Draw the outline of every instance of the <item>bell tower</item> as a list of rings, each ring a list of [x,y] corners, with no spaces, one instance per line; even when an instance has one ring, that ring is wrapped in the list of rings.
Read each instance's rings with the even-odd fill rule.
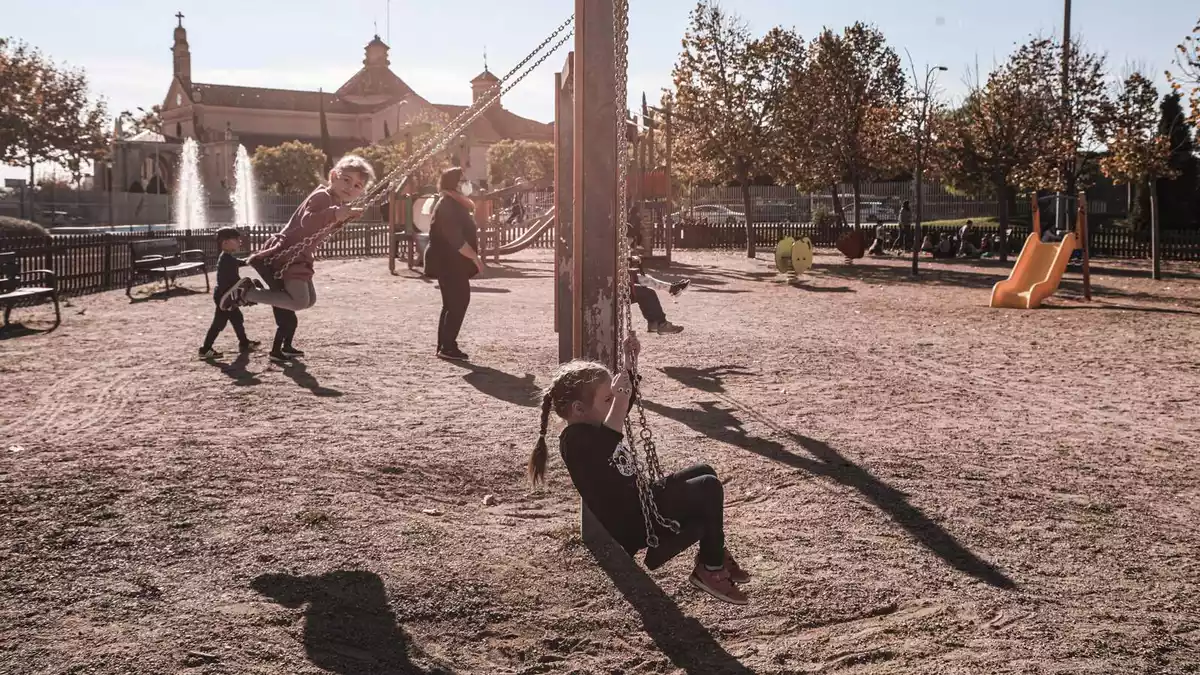
[[[191,65],[190,50],[187,40],[186,29],[182,26],[183,14],[179,12],[175,15],[179,22],[174,31],[174,43],[171,49],[173,56],[173,72],[175,77],[179,78],[186,87],[191,85]]]

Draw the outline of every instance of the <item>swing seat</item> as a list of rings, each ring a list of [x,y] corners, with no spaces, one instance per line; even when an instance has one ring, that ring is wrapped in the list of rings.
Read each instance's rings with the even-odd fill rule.
[[[648,548],[643,561],[646,567],[651,570],[656,570],[698,542],[702,534],[701,527],[694,525],[684,526],[679,533],[673,533],[659,538],[659,546],[652,548]]]
[[[656,570],[698,542],[703,534],[699,525],[691,524],[682,527],[680,533],[670,533],[659,538],[659,546],[652,548],[647,548],[643,561],[648,570]],[[611,536],[596,517],[592,514],[585,504],[580,502],[581,533],[584,538],[597,534],[601,534],[615,544]],[[635,559],[639,549],[632,550],[618,545],[631,559]]]

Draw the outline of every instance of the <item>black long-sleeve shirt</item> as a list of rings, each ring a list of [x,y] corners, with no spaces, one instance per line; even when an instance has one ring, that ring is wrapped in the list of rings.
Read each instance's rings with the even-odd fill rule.
[[[247,263],[228,252],[222,251],[217,262],[217,279],[214,294],[214,298],[218,299],[240,279],[240,268],[246,266]]]
[[[623,441],[624,435],[605,426],[581,423],[568,425],[560,434],[559,445],[560,454],[583,501],[612,537],[631,554],[645,546],[646,532],[630,450]]]
[[[576,423],[568,426],[560,433],[559,446],[560,454],[576,488],[584,502],[618,544],[632,555],[646,546],[646,531],[633,462],[633,450],[626,445],[623,434],[603,425]],[[639,376],[634,379],[628,412],[637,400]]]

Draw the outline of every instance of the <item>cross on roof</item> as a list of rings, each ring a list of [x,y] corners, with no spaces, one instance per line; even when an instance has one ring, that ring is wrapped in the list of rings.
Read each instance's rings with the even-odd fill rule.
[[[180,11],[175,15],[179,22],[179,27],[182,27],[182,21],[184,17],[184,14]]]

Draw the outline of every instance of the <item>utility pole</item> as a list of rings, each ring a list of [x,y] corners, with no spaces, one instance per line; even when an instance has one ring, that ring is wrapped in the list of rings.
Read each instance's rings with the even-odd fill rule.
[[[1071,13],[1071,0],[1064,0],[1064,26],[1063,31],[1062,54],[1061,94],[1062,98],[1062,133],[1068,133],[1070,116],[1070,85]],[[1066,191],[1070,186],[1064,185],[1059,192],[1056,202],[1056,231],[1061,232],[1067,230],[1069,226],[1067,222]],[[1074,169],[1075,160],[1074,151],[1070,160],[1062,167],[1064,184],[1066,179]]]

